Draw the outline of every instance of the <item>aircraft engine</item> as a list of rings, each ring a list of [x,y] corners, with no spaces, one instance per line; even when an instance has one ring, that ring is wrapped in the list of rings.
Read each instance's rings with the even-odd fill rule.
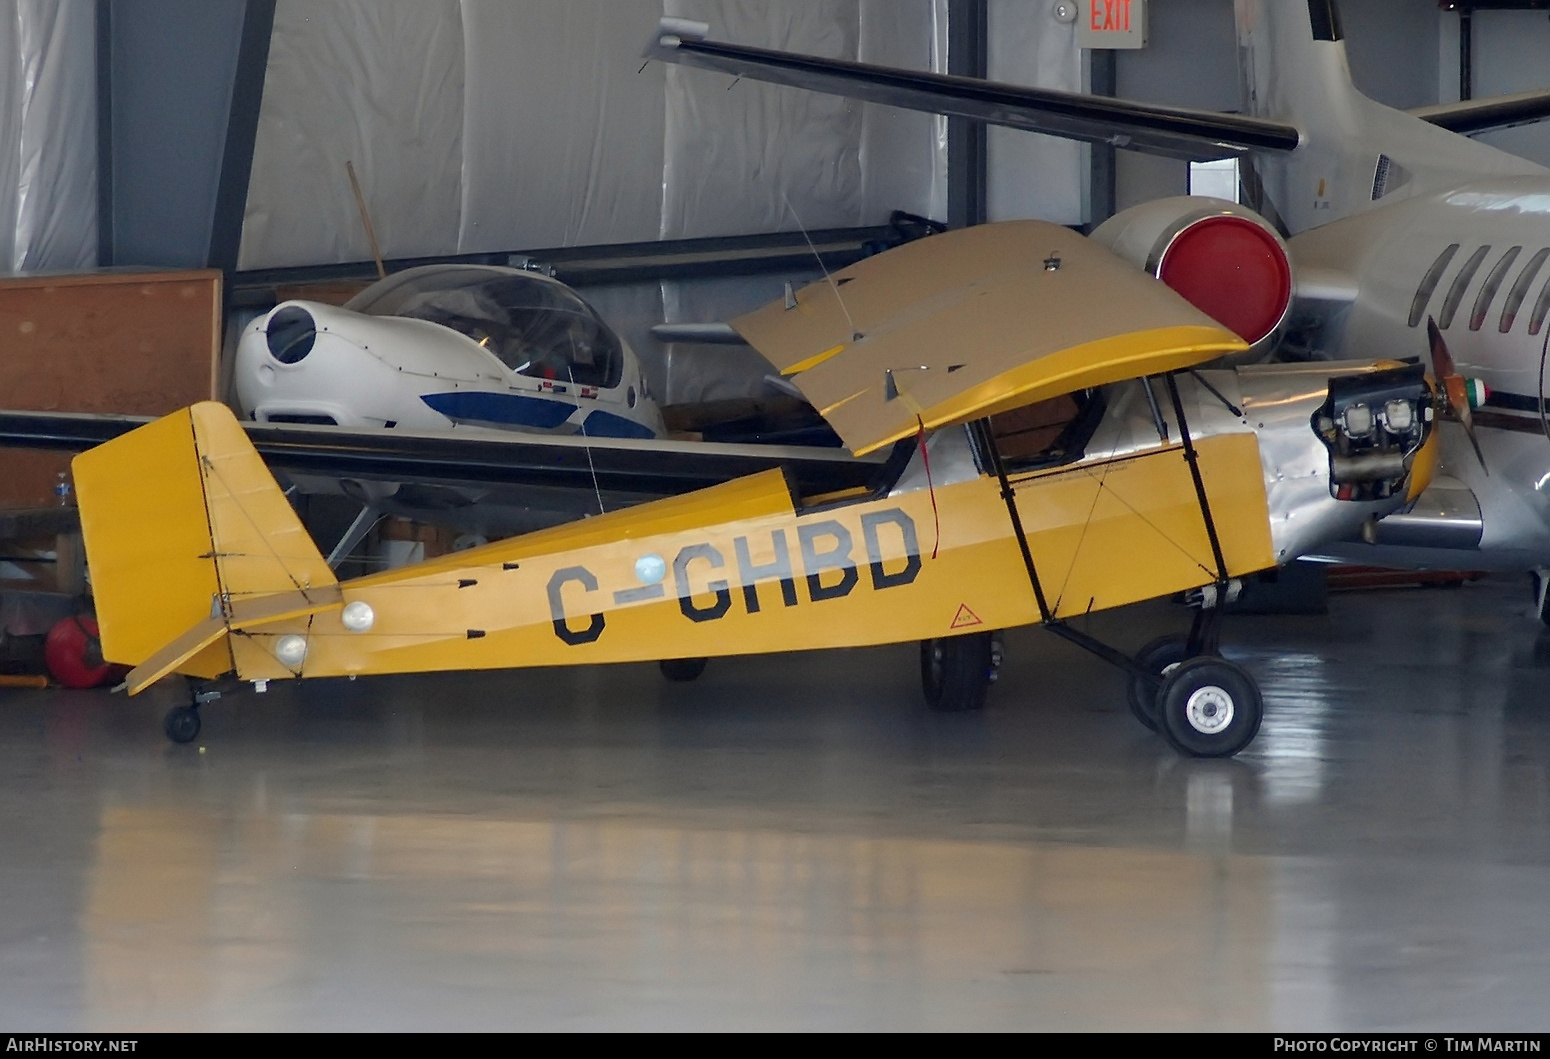
[[[1118,213],[1098,227],[1091,236],[1122,258],[1163,280],[1192,304],[1251,344],[1252,349],[1245,359],[1257,359],[1271,351],[1289,314],[1293,290],[1293,275],[1288,246],[1271,225],[1252,210],[1226,200],[1197,196],[1182,196],[1146,202]]]

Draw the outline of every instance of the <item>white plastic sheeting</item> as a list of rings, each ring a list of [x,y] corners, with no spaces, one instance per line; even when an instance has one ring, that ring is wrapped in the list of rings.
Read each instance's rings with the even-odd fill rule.
[[[369,244],[348,179],[345,162],[353,162],[383,251],[394,257],[446,253],[454,244],[462,212],[462,142],[465,86],[464,41],[459,0],[298,0],[277,4],[246,209],[241,267],[370,259]]]
[[[385,255],[393,257],[877,223],[896,208],[945,216],[945,138],[939,119],[751,82],[651,63],[643,69],[639,54],[664,13],[707,20],[717,38],[930,69],[945,66],[945,0],[808,0],[795,4],[718,0],[279,0],[239,262],[244,269],[361,259],[369,256],[343,165],[354,160]]]
[[[93,0],[0,0],[0,271],[69,270],[95,265],[98,251],[97,226],[95,18]]]

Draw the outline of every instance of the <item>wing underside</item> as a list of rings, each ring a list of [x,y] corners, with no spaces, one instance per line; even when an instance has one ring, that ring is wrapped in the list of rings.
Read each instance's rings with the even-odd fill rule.
[[[645,52],[647,58],[904,108],[968,118],[1013,128],[1197,160],[1237,157],[1255,151],[1290,151],[1298,146],[1301,133],[1292,125],[1246,116],[1131,102],[1123,100],[762,49],[705,40],[706,26],[677,19],[664,20]]]

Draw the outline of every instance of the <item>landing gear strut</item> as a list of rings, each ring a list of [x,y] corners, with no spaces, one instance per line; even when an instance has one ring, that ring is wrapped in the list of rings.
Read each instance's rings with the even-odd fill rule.
[[[165,715],[163,725],[164,733],[173,743],[184,744],[190,743],[198,737],[202,727],[202,722],[199,709],[202,705],[220,698],[222,693],[191,683],[189,691],[190,699],[189,705],[174,707]]]
[[[1133,658],[1062,620],[1045,595],[1016,503],[1016,491],[1008,477],[989,419],[979,420],[974,427],[980,452],[997,478],[1043,625],[1051,632],[1130,673],[1129,699],[1132,711],[1143,725],[1163,735],[1178,751],[1192,756],[1217,757],[1235,755],[1252,741],[1263,719],[1263,702],[1258,687],[1247,672],[1217,655],[1222,609],[1242,587],[1229,572],[1174,374],[1163,376],[1178,427],[1183,458],[1188,467],[1214,566],[1214,582],[1198,590],[1198,612],[1188,637],[1168,637],[1150,642]],[[927,674],[929,658],[923,654],[923,675]],[[927,675],[927,694],[931,698],[931,681]]]

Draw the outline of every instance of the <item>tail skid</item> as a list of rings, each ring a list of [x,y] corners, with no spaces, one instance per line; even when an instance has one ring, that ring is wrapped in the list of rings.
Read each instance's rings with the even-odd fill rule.
[[[207,401],[168,416],[75,458],[73,469],[105,658],[135,667],[126,682],[132,695],[174,671],[200,677],[216,677],[235,668],[229,636],[253,624],[337,608],[342,602],[338,582],[229,408]]]

